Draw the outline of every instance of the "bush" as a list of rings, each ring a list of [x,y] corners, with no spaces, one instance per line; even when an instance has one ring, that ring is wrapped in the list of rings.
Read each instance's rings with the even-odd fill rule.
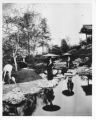
[[[34,59],[33,55],[28,55],[27,57],[26,55],[25,61],[29,64],[33,64],[34,63]]]
[[[39,74],[45,71],[46,69],[46,64],[43,64],[39,65],[35,65],[34,68],[36,73]]]
[[[3,67],[7,64],[13,64],[14,62],[13,57],[9,56],[3,56]]]

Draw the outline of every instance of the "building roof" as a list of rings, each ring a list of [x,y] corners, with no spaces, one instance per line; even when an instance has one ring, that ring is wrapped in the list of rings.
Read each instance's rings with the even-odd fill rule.
[[[80,33],[84,33],[90,35],[92,35],[92,25],[83,25],[83,26],[80,31]]]

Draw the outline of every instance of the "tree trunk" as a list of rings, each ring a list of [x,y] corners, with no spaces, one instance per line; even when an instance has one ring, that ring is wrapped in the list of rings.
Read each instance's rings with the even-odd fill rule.
[[[30,42],[29,35],[29,31],[28,33],[28,53],[30,56]]]
[[[13,56],[15,67],[16,72],[18,69],[17,70],[17,65],[16,56],[14,52],[13,55]]]

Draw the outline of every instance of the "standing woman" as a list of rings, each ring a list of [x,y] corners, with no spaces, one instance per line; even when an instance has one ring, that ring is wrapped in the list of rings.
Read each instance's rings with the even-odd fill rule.
[[[67,65],[69,69],[70,67],[70,56],[68,56]]]
[[[53,61],[51,57],[49,57],[47,63],[47,76],[48,80],[52,80],[53,78]]]

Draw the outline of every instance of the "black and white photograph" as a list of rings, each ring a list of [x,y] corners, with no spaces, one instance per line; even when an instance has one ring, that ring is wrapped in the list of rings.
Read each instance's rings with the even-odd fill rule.
[[[92,30],[93,32],[92,13],[92,3],[56,3],[22,3],[18,3],[2,3],[2,116],[92,116],[92,54],[92,44],[93,37]]]

